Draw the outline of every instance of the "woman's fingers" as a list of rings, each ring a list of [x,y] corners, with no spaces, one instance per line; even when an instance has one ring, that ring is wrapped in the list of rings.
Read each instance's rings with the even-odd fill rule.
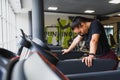
[[[83,63],[85,61],[85,57],[83,57],[82,60]]]
[[[89,56],[88,59],[88,65],[87,63],[88,67],[90,67],[92,66],[92,60]]]
[[[68,53],[67,49],[63,49],[65,50],[62,50],[62,54]]]
[[[86,56],[85,61],[86,66],[88,66],[88,56],[87,58]]]
[[[62,54],[65,54],[65,50],[62,50]]]
[[[85,62],[86,66],[91,67],[92,66],[92,62],[93,58],[89,57],[84,57],[82,60],[82,62]]]

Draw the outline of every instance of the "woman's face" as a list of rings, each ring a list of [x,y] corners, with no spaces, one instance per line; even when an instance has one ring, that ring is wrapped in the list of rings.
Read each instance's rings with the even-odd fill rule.
[[[73,31],[75,33],[80,34],[78,33],[83,34],[84,34],[88,33],[88,29],[85,23],[80,23],[82,24],[77,26],[79,27],[75,27]]]

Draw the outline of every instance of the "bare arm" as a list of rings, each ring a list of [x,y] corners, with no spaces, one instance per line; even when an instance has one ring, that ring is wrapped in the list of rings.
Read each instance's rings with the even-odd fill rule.
[[[96,54],[96,52],[97,48],[100,35],[101,34],[94,34],[93,33],[92,38],[90,42],[90,53],[92,53]]]
[[[82,38],[79,34],[73,41],[69,48],[68,49],[70,52],[74,47],[75,49],[75,47],[81,40]]]
[[[96,54],[98,43],[100,35],[101,34],[94,34],[93,33],[92,38],[90,42],[90,52],[88,53],[91,53]],[[88,67],[92,66],[92,61],[94,57],[94,55],[89,55],[88,57],[84,57],[82,60],[82,62],[86,62],[85,63]]]
[[[73,41],[69,48],[67,49],[62,50],[63,52],[63,54],[70,52],[81,40],[82,38],[82,36],[78,35]]]

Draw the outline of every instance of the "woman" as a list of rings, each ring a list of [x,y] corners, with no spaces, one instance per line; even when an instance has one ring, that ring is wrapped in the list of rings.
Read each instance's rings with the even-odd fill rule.
[[[67,49],[62,50],[63,52],[63,54],[65,54],[69,52],[81,41],[83,37],[86,37],[86,45],[88,46],[89,50],[89,56],[83,58],[82,61],[82,62],[86,62],[85,63],[88,67],[92,66],[92,61],[95,57],[96,56],[98,57],[96,58],[107,59],[112,59],[116,60],[117,64],[118,63],[118,61],[117,57],[114,52],[111,51],[113,50],[111,50],[109,45],[107,39],[104,29],[103,25],[97,20],[89,19],[90,18],[78,17],[80,16],[76,17],[75,18],[72,23],[71,26],[72,29],[74,33],[77,33],[78,35],[73,41],[69,48]],[[117,66],[116,64],[115,68],[116,70]]]

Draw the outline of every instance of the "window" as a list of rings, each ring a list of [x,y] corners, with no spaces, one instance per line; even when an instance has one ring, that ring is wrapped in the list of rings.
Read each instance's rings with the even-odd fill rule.
[[[2,0],[2,17],[5,18],[6,18],[6,8],[5,1],[7,0]]]
[[[4,48],[7,48],[7,35],[6,26],[6,22],[3,18],[3,41],[4,45],[3,43]]]
[[[113,26],[111,25],[106,25],[104,26],[107,37],[110,33],[111,34],[113,35]]]
[[[2,47],[2,18],[0,16],[0,47]]]
[[[15,37],[16,33],[15,35],[16,30],[15,21],[15,15],[8,1],[9,0],[0,0],[0,47],[3,47],[7,49],[12,51],[16,51],[16,39]]]
[[[113,37],[114,33],[113,35],[113,25],[106,25],[104,26],[105,30],[105,34],[106,33],[109,44],[111,45],[110,37],[110,33]]]
[[[0,16],[1,18],[2,10],[2,0],[0,0]]]
[[[1,19],[2,11],[2,1],[0,0],[0,47],[2,47],[2,17]]]

